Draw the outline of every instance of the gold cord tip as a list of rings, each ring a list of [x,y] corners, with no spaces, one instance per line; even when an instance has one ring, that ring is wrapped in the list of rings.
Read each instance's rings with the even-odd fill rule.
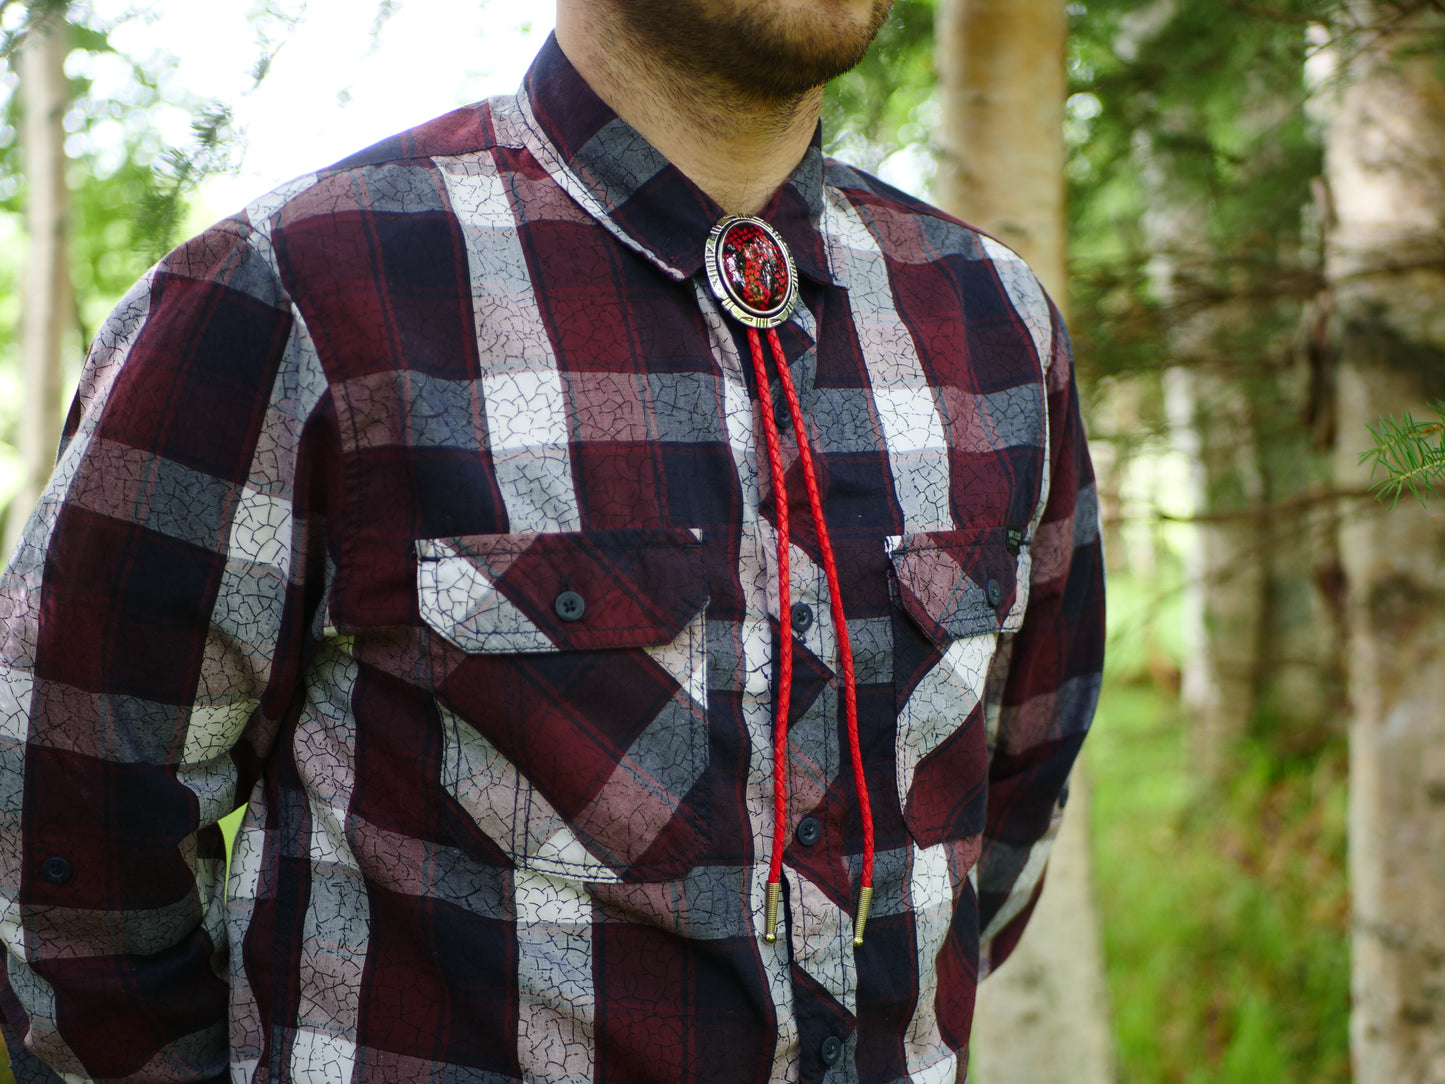
[[[781,884],[777,882],[772,882],[767,885],[765,912],[765,922],[764,941],[773,944],[776,940],[776,926],[780,900]]]
[[[864,931],[870,911],[873,889],[870,885],[860,889],[859,903],[855,920],[855,927],[853,943],[856,948],[864,944]]]

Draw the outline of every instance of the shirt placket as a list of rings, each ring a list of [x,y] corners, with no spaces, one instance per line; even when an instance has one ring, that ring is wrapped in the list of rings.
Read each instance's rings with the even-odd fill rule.
[[[837,672],[838,640],[827,585],[798,469],[798,439],[775,374],[766,388],[759,388],[745,361],[749,347],[744,329],[718,314],[727,330],[727,348],[718,359],[725,378],[735,382],[749,399],[747,444],[752,447],[757,483],[752,510],[742,528],[752,536],[744,550],[765,556],[764,588],[756,597],[767,609],[749,615],[756,625],[769,629],[767,667],[747,696],[749,729],[755,748],[771,750],[777,689],[779,591],[774,502],[783,496],[767,470],[760,394],[770,395],[780,439],[792,528],[789,567],[793,685],[788,721],[786,811],[782,826],[775,826],[771,814],[771,756],[757,790],[767,792],[753,818],[756,879],[761,885],[775,827],[786,833],[778,940],[759,949],[780,956],[772,963],[786,969],[792,997],[795,1057],[802,1082],[856,1080],[853,1062],[857,979],[853,945],[857,863],[848,863],[844,825],[852,789],[849,754],[840,723],[841,680]],[[780,332],[786,363],[807,417],[816,365],[815,315],[802,305]],[[822,461],[813,435],[814,459]]]

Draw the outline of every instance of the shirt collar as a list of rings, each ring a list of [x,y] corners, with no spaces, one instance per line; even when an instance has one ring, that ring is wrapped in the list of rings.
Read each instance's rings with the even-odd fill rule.
[[[532,152],[557,182],[605,227],[679,281],[696,275],[703,268],[705,239],[725,211],[600,99],[565,56],[551,34],[526,76],[518,100]],[[824,207],[823,162],[819,135],[818,131],[800,163],[761,214],[785,238],[801,274],[822,284],[834,284],[818,225]]]

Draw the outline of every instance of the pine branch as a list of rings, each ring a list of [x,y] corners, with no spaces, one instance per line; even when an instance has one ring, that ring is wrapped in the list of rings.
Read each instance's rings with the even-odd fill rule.
[[[189,148],[167,148],[154,169],[155,189],[145,196],[137,210],[138,233],[146,239],[151,260],[157,259],[172,247],[183,215],[185,198],[207,177],[230,169],[234,136],[230,109],[214,101],[206,105],[192,123],[193,146]]]
[[[1417,421],[1407,412],[1402,412],[1399,422],[1388,416],[1368,428],[1375,442],[1375,447],[1361,454],[1360,463],[1371,462],[1371,479],[1382,469],[1387,476],[1373,485],[1379,500],[1389,499],[1392,507],[1407,490],[1424,506],[1428,497],[1434,495],[1436,486],[1445,480],[1445,400],[1432,402],[1428,408],[1435,416],[1435,420]]]

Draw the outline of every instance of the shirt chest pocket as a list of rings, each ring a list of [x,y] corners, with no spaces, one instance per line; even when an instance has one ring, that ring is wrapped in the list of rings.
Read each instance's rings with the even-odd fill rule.
[[[897,716],[895,745],[897,793],[909,832],[921,846],[972,838],[982,833],[987,801],[988,741],[984,707],[1002,635],[1018,631],[1028,599],[1019,532],[1003,528],[968,531],[922,532],[888,539],[894,579],[894,676]]]
[[[708,599],[701,545],[695,532],[674,528],[466,536],[418,541],[418,603],[422,619],[446,644],[438,645],[435,680],[446,744],[441,784],[517,866],[552,875],[590,881],[673,880],[695,864],[709,845],[707,686],[705,614]]]

